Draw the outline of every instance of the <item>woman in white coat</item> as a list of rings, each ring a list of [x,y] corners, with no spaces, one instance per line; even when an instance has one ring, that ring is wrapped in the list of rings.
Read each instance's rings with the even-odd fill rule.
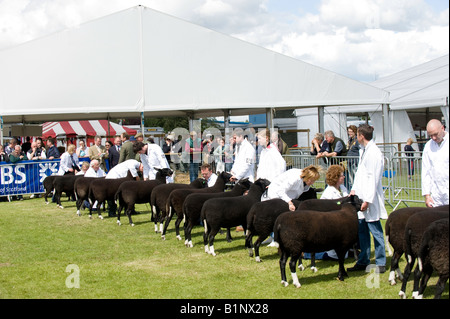
[[[235,161],[232,167],[231,172],[232,176],[229,180],[236,181],[248,177],[250,182],[254,182],[254,175],[255,157],[256,155],[255,148],[245,139],[243,129],[237,129],[233,132],[236,140],[236,145],[237,153],[235,157]]]
[[[370,232],[374,239],[375,251],[375,255],[377,271],[381,273],[385,271],[385,266],[386,260],[384,234],[380,220],[388,217],[384,204],[384,195],[382,185],[382,175],[384,171],[384,158],[381,152],[372,139],[373,135],[373,127],[366,124],[361,124],[358,128],[357,135],[358,141],[361,147],[360,152],[360,156],[358,168],[355,174],[354,183],[350,195],[357,195],[363,202],[361,209],[358,213],[359,225],[359,239],[361,251],[359,255],[358,260],[354,267],[348,268],[349,271],[361,270],[365,270],[370,263],[370,253],[371,247]]]
[[[294,211],[295,207],[292,201],[293,199],[297,199],[302,193],[308,191],[311,185],[320,178],[321,166],[311,165],[303,169],[294,168],[286,171],[274,179],[269,186],[265,197],[264,194],[261,199],[262,201],[279,198],[288,203],[290,211]]]
[[[76,174],[77,171],[80,171],[79,165],[79,161],[78,157],[76,153],[76,146],[72,144],[68,146],[67,151],[62,154],[60,160],[60,164],[59,169],[57,175]]]
[[[286,171],[286,162],[281,155],[276,145],[270,143],[270,131],[265,129],[257,133],[258,140],[258,144],[262,149],[260,154],[260,158],[258,166],[256,175],[258,179],[263,178],[272,181],[278,176]]]

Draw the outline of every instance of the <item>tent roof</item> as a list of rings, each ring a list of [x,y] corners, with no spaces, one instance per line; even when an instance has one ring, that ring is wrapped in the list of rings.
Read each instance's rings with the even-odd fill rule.
[[[371,83],[372,85],[390,92],[390,105],[391,109],[408,109],[428,107],[432,107],[448,105],[449,87],[449,54],[441,57],[380,79]]]
[[[232,115],[262,113],[267,108],[343,105],[356,105],[386,103],[388,99],[388,92],[306,63],[142,6],[137,6],[81,25],[77,27],[34,40],[0,52],[0,114],[5,122],[21,122],[82,119],[96,119],[138,117],[142,111],[145,116],[185,115],[193,112],[195,116],[223,116],[223,109],[230,109]]]
[[[130,135],[135,135],[137,131],[109,121],[109,128],[107,120],[93,120],[85,121],[73,121],[51,122],[47,122],[42,125],[42,136],[45,138],[60,136],[64,135],[69,137],[76,136],[110,136],[119,135],[126,132]]]

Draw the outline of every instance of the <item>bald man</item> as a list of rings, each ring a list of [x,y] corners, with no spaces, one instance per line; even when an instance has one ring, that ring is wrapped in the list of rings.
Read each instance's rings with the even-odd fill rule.
[[[427,133],[430,139],[425,145],[422,158],[422,194],[425,198],[426,207],[435,207],[449,204],[449,143],[448,139],[449,134],[445,131],[444,127],[440,121],[432,118],[427,125]]]

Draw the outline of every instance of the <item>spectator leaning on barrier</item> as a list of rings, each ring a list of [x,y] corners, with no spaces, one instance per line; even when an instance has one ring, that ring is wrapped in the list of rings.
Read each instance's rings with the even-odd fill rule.
[[[25,157],[23,153],[20,145],[15,145],[15,147],[13,151],[9,154],[9,158],[11,163],[16,163],[20,161]]]
[[[324,137],[327,142],[328,147],[327,147],[325,151],[321,152],[317,155],[318,158],[322,157],[326,157],[345,156],[347,155],[347,150],[346,145],[343,141],[343,140],[335,136],[333,131],[329,130],[324,133]]]
[[[46,153],[47,159],[53,159],[60,158],[60,153],[55,145],[55,141],[53,138],[49,138],[47,141],[47,148]]]
[[[440,121],[432,118],[427,125],[427,133],[430,139],[425,145],[422,157],[422,194],[425,198],[426,207],[432,207],[445,205],[449,205],[449,134],[445,131],[444,127]]]
[[[36,141],[31,143],[31,147],[26,154],[28,159],[31,160],[38,160],[47,159],[45,150],[42,146],[42,139],[38,138]]]
[[[327,143],[324,139],[324,137],[322,133],[316,133],[312,141],[311,140],[311,145],[310,154],[313,155],[317,155],[318,153],[323,152],[325,151],[327,147]]]
[[[16,145],[18,145],[18,140],[16,138],[12,138],[9,143],[5,148],[5,153],[9,155],[10,154],[14,151]]]
[[[10,161],[9,156],[4,150],[3,145],[0,144],[0,162],[8,162]]]

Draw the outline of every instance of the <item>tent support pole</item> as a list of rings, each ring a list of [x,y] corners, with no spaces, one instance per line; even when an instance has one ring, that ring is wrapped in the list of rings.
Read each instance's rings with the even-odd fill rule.
[[[2,146],[3,144],[3,116],[0,116],[0,142]]]
[[[110,117],[108,112],[107,117],[107,124],[108,130],[107,135],[108,137],[111,136],[110,131]]]
[[[273,124],[273,108],[266,108],[266,127],[272,132],[274,127]]]
[[[391,142],[390,136],[390,132],[389,113],[389,104],[382,104],[382,109],[383,129],[383,142],[386,146],[386,144]]]
[[[145,124],[144,112],[141,112],[141,132],[143,135],[145,140],[145,134],[144,130]]]
[[[319,106],[318,109],[318,131],[322,133],[324,133],[325,130],[324,125],[324,106]]]

